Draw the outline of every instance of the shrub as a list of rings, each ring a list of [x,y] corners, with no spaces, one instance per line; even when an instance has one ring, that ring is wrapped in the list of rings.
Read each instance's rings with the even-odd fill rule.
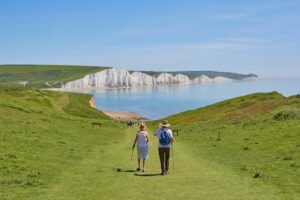
[[[300,118],[300,116],[299,112],[290,110],[283,110],[285,111],[280,111],[273,115],[273,119],[279,121],[287,120],[298,119]]]

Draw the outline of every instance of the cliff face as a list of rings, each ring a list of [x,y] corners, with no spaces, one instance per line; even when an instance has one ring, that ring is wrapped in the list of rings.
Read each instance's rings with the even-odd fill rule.
[[[209,78],[208,76],[202,75],[194,79],[190,79],[187,75],[179,74],[173,75],[169,73],[160,73],[157,77],[149,75],[145,73],[139,72],[134,72],[130,73],[128,70],[124,69],[114,68],[110,68],[112,69],[107,69],[96,73],[87,75],[80,79],[66,83],[62,88],[116,88],[142,86],[157,85],[180,84],[201,83],[216,82],[233,81],[233,79],[222,77]]]

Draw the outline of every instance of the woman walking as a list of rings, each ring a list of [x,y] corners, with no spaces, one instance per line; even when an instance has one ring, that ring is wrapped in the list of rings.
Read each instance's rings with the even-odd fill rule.
[[[141,169],[141,159],[142,161],[142,172],[144,172],[146,171],[145,167],[146,165],[146,161],[148,158],[148,148],[150,140],[149,139],[148,133],[146,130],[146,125],[143,123],[142,122],[139,126],[139,130],[140,129],[135,138],[134,143],[132,147],[134,150],[136,143],[137,145],[138,162],[138,166],[136,170],[136,171],[140,171]]]

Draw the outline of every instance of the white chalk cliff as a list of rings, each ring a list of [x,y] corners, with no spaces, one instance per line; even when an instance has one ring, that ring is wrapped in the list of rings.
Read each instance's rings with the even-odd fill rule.
[[[234,80],[224,77],[218,76],[214,78],[210,78],[206,75],[202,75],[194,79],[190,79],[187,75],[179,74],[173,75],[169,73],[162,73],[156,77],[155,76],[151,76],[145,73],[139,72],[130,72],[125,69],[113,68],[102,70],[102,71],[87,75],[80,79],[66,83],[61,87],[66,88],[83,88],[81,89],[88,88],[123,88],[139,86],[161,85],[178,84],[205,83],[214,82],[221,82],[232,81]]]

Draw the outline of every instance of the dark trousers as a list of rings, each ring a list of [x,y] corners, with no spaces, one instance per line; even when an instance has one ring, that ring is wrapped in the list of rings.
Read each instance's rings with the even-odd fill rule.
[[[161,170],[163,173],[168,171],[169,169],[169,164],[170,152],[170,148],[159,148],[159,154],[161,166]]]

